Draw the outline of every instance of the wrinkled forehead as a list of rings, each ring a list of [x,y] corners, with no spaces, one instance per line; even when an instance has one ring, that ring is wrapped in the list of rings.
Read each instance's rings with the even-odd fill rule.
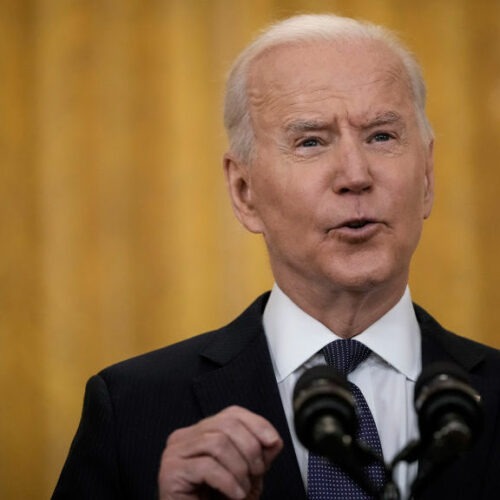
[[[345,95],[361,100],[369,94],[373,100],[377,92],[393,95],[395,101],[413,101],[413,94],[409,77],[399,56],[383,42],[363,40],[345,41],[317,41],[278,45],[267,50],[254,59],[249,69],[247,90],[251,113],[271,110],[280,103],[306,101],[310,96],[333,95],[341,97]]]

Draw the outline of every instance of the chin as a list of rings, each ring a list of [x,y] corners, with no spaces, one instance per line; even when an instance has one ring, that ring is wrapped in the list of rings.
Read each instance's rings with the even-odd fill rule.
[[[354,279],[337,280],[335,283],[335,289],[341,289],[348,292],[362,294],[367,293],[376,289],[383,284],[383,281],[371,278],[372,277],[362,277],[364,278]]]
[[[336,269],[336,272],[330,273],[331,282],[337,288],[341,288],[347,291],[362,293],[368,292],[393,282],[396,274],[392,271],[383,266],[377,266],[375,269],[373,265],[365,267],[361,266],[351,269],[347,266],[342,269]]]

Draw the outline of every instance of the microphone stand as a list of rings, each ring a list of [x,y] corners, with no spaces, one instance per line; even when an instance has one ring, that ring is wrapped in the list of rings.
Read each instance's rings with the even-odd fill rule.
[[[325,442],[325,446],[321,453],[328,459],[339,466],[368,494],[378,500],[401,500],[401,493],[393,477],[396,465],[403,461],[411,463],[422,457],[424,450],[424,446],[420,440],[412,440],[398,453],[390,463],[385,463],[382,458],[364,443],[345,439],[341,442],[337,439]],[[365,475],[362,467],[375,462],[383,463],[386,474],[386,480],[384,486],[381,490],[377,489]],[[429,478],[429,464],[424,465],[425,472],[419,474],[411,486],[411,499],[420,490]]]
[[[393,473],[396,460],[390,464],[386,464],[381,457],[363,442],[351,440],[350,436],[341,436],[332,434],[322,441],[323,445],[317,452],[327,458],[333,463],[339,466],[368,494],[378,500],[400,500],[401,497],[399,489],[393,478]],[[381,463],[384,467],[386,479],[383,489],[379,489],[367,478],[363,467],[371,464],[375,462]]]
[[[411,463],[418,459],[421,454],[422,448],[420,440],[412,440],[394,457],[390,464],[386,464],[387,476],[387,481],[379,497],[380,500],[400,500],[401,496],[399,489],[394,480],[394,470],[397,464],[403,461]],[[413,498],[413,487],[411,488],[412,493],[409,497]]]

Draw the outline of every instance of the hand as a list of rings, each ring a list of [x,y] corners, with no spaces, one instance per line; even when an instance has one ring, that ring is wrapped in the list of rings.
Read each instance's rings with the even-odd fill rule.
[[[162,456],[158,480],[159,484],[160,500],[198,500],[204,498],[207,488],[215,489],[230,499],[258,499],[262,490],[263,477],[272,462],[281,450],[283,443],[278,433],[270,423],[262,417],[240,407],[232,406],[211,417],[205,419],[192,426],[176,430],[170,436]]]

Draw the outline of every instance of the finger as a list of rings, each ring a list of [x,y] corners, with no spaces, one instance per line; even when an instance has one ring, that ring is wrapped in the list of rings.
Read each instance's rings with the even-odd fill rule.
[[[242,422],[245,426],[260,442],[264,446],[271,447],[278,443],[281,439],[278,433],[271,423],[263,417],[244,408],[237,406],[230,406],[221,413]]]
[[[207,456],[198,457],[187,460],[181,460],[168,454],[164,454],[161,464],[158,481],[161,500],[177,499],[197,499],[201,485],[206,485],[213,489],[218,491],[227,497],[233,499],[241,499],[245,498],[251,487],[250,482],[245,490],[237,481],[232,474],[224,467],[211,457]]]
[[[274,448],[276,444],[281,442],[280,437],[270,439],[264,438],[259,434],[260,430],[255,428],[249,428],[248,423],[241,420],[231,419],[224,422],[226,434],[232,442],[235,448],[241,455],[246,462],[250,474],[256,476],[263,474],[267,469],[269,462],[266,450]],[[273,443],[273,446],[266,444]]]
[[[252,468],[252,473],[256,475],[265,472],[281,450],[283,446],[283,442],[279,434],[269,421],[260,416],[240,407],[231,407],[226,410],[241,422],[248,430],[254,438],[258,440],[260,447],[254,448],[255,444],[252,440],[244,441],[240,440],[246,435],[243,433],[230,433],[231,437],[236,441],[239,449],[243,450],[247,449],[247,453],[243,454],[248,457],[255,457],[258,453],[257,464],[254,459],[253,465],[258,465],[260,468],[260,463],[263,462],[264,470],[256,470]]]
[[[261,478],[282,447],[282,442],[278,433],[268,421],[244,408],[231,407],[188,428],[177,430],[169,437],[162,461],[162,474],[160,479],[168,484],[175,477],[174,484],[183,491],[191,491],[197,488],[199,494],[204,483],[217,489],[227,496],[237,498],[242,489],[247,495],[250,491],[255,491],[255,485],[262,485]],[[204,467],[212,467],[214,471],[207,471]],[[197,462],[197,469],[191,468]],[[236,491],[236,485],[241,489]],[[166,469],[164,463],[168,465]]]
[[[206,432],[222,433],[230,438],[247,463],[251,474],[256,475],[263,474],[282,447],[283,443],[279,435],[272,425],[264,418],[240,407],[234,406],[226,409],[215,416],[201,422],[200,427]]]
[[[240,484],[244,490],[248,490],[250,486],[250,477],[253,473],[250,469],[247,459],[243,455],[234,442],[227,434],[219,431],[206,431],[201,434],[189,432],[192,429],[176,430],[176,435],[172,435],[172,439],[168,441],[167,448],[169,453],[187,461],[187,460],[204,456],[209,456],[231,473]],[[240,430],[240,432],[248,433],[247,429]],[[253,439],[250,435],[247,439]]]

